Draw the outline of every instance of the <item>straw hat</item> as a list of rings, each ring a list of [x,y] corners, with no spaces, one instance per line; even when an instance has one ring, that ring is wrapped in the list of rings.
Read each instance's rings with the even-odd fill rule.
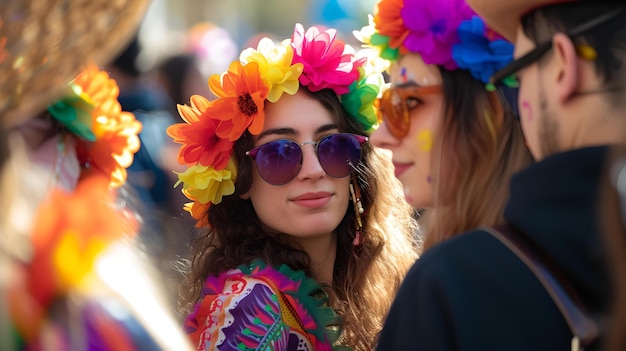
[[[484,18],[485,22],[495,31],[502,35],[510,41],[515,42],[516,34],[521,18],[525,15],[535,9],[549,5],[566,2],[581,1],[579,0],[467,0],[467,4],[477,13]]]
[[[105,65],[120,51],[135,32],[146,10],[149,0],[21,0],[17,1],[0,1],[0,127],[7,128],[43,109],[61,95],[69,82],[74,78],[87,63],[94,62],[99,65]]]

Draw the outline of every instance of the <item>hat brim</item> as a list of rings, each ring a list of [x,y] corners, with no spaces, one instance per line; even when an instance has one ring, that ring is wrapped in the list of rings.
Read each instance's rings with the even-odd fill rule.
[[[106,64],[120,51],[134,34],[149,4],[149,0],[75,0],[67,1],[30,0],[26,1],[6,1],[0,4],[0,82],[0,121],[3,128],[9,128],[43,110],[64,92],[68,83],[89,63]]]
[[[577,0],[467,0],[467,4],[480,16],[485,20],[489,27],[513,43],[516,38],[516,34],[522,17],[535,9],[549,5],[560,3],[576,1]]]

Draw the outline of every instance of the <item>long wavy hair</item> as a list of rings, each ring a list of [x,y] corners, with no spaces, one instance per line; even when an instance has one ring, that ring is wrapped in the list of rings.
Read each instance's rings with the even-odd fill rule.
[[[443,84],[444,113],[435,136],[433,151],[435,155],[441,155],[432,159],[434,204],[432,209],[426,210],[421,221],[425,235],[424,246],[425,250],[455,235],[478,227],[495,225],[503,221],[503,212],[509,193],[509,182],[512,175],[532,162],[531,154],[525,144],[519,121],[495,92],[487,92],[483,83],[473,78],[467,70],[448,71],[440,67]]]
[[[352,244],[356,234],[354,209],[350,205],[336,231],[338,243],[332,287],[326,287],[330,297],[330,304],[342,318],[343,332],[340,343],[351,347],[356,350],[371,350],[396,292],[405,274],[417,257],[417,247],[414,235],[417,229],[411,207],[405,203],[400,185],[392,174],[393,168],[388,157],[367,143],[363,145],[361,162],[355,169],[356,178],[361,191],[361,199],[364,209],[360,245],[356,246]],[[258,258],[270,265],[286,264],[293,269],[304,271],[307,275],[312,276],[309,256],[287,235],[270,235],[263,228],[250,200],[240,198],[251,186],[253,161],[244,154],[254,146],[254,137],[246,132],[235,144],[233,155],[238,171],[234,195],[225,197],[219,205],[212,205],[207,214],[211,227],[192,244],[192,255],[181,292],[181,305],[183,313],[187,313],[200,298],[203,284],[208,276],[216,275]],[[328,89],[312,93],[304,87],[300,87],[323,105],[333,116],[340,132],[344,132],[365,135],[363,128],[343,110],[336,95]]]

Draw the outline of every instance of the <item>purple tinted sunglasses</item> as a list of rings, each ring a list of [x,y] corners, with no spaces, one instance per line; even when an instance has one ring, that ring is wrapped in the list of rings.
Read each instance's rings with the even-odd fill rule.
[[[299,144],[293,140],[287,139],[276,140],[260,145],[245,153],[254,160],[261,178],[269,184],[277,186],[287,184],[297,176],[301,168],[303,160],[302,146],[309,144],[314,146],[320,164],[326,173],[331,177],[340,178],[348,176],[361,158],[361,146],[369,139],[364,136],[346,133],[338,133],[325,136],[317,141],[310,141]]]

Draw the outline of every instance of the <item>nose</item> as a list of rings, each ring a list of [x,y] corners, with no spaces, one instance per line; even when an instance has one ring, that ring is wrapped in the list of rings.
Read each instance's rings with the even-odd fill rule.
[[[313,142],[305,143],[301,146],[303,155],[302,166],[300,171],[298,175],[298,180],[313,179],[318,179],[324,176],[325,172],[319,161],[318,157],[316,153],[316,146]]]
[[[376,147],[388,149],[392,149],[394,147],[399,144],[399,139],[393,136],[390,132],[384,119],[379,126],[369,137],[370,143]]]

